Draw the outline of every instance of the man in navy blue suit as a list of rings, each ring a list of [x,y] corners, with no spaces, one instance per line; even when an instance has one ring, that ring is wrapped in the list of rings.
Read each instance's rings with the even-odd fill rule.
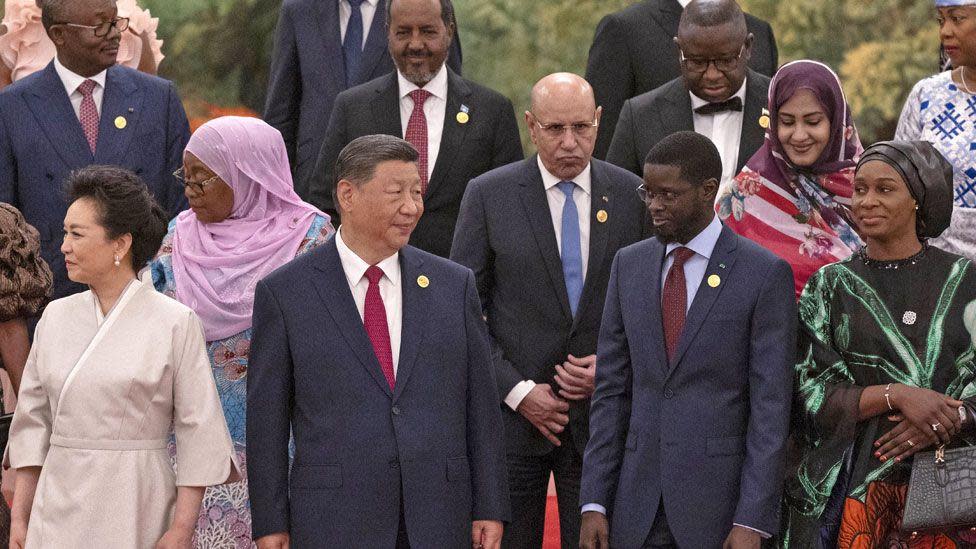
[[[598,343],[596,385],[590,412],[590,437],[583,461],[581,548],[755,548],[778,531],[780,498],[792,389],[792,368],[795,356],[796,310],[789,264],[725,227],[714,217],[713,204],[722,171],[721,157],[709,139],[694,132],[679,132],[663,139],[646,155],[642,193],[657,236],[620,250],[613,262]]]
[[[423,211],[417,151],[404,140],[385,134],[356,138],[340,152],[336,167],[335,201],[344,221],[331,241],[272,273],[257,284],[247,403],[248,477],[254,536],[260,549],[295,547],[432,548],[499,547],[504,523],[509,517],[501,421],[487,335],[472,271],[406,244]],[[289,433],[294,433],[294,462],[289,471]]]
[[[168,81],[115,64],[121,35],[129,21],[118,17],[115,0],[45,0],[42,9],[42,22],[57,51],[57,57],[46,67],[0,91],[0,201],[13,204],[40,233],[42,256],[54,272],[54,299],[84,290],[83,286],[69,282],[60,248],[63,219],[68,205],[61,187],[70,171],[94,164],[122,165],[140,175],[156,198],[171,217],[186,207],[186,198],[172,173],[181,166],[183,151],[190,134],[187,119],[174,86]]]

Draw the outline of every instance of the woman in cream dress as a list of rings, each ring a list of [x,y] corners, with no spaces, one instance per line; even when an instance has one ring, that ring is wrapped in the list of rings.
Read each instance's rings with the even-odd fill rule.
[[[240,476],[211,372],[200,321],[191,310],[136,279],[136,272],[153,256],[165,232],[165,217],[137,176],[117,167],[93,166],[74,173],[69,180],[71,205],[65,219],[64,253],[70,279],[89,285],[91,290],[51,302],[40,320],[25,371],[10,437],[7,460],[17,471],[10,548],[189,548],[205,487],[237,480]],[[170,431],[175,431],[177,454],[175,474],[166,448]]]

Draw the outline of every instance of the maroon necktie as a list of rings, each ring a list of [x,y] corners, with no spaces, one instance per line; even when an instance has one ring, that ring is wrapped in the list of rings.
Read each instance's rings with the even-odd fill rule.
[[[418,167],[420,174],[422,195],[426,194],[428,182],[428,133],[427,122],[424,112],[424,103],[432,94],[424,89],[415,89],[408,94],[414,102],[413,110],[409,119],[404,139],[411,144],[419,152]]]
[[[76,89],[82,94],[83,98],[80,106],[79,117],[84,133],[93,155],[96,150],[98,133],[99,115],[92,95],[97,83],[91,79],[87,79]]]
[[[669,361],[673,357],[679,341],[686,318],[687,304],[687,290],[684,269],[684,263],[696,253],[690,249],[685,247],[678,247],[672,252],[673,258],[673,263],[665,279],[662,302],[663,324],[668,357]]]
[[[391,389],[395,386],[395,379],[390,337],[385,307],[380,293],[379,282],[384,274],[380,268],[374,265],[366,270],[365,275],[369,282],[365,299],[363,320],[366,331],[371,342],[378,361]]]

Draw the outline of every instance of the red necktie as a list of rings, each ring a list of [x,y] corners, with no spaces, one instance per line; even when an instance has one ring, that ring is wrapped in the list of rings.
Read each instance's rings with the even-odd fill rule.
[[[97,83],[91,79],[87,79],[76,89],[82,94],[83,98],[80,106],[79,117],[82,127],[93,155],[96,150],[98,133],[99,115],[92,95]]]
[[[378,361],[391,389],[395,386],[395,379],[390,337],[385,307],[380,293],[379,282],[384,273],[380,268],[374,265],[366,270],[365,275],[369,282],[365,299],[363,320],[366,331],[371,342]]]
[[[426,194],[428,182],[428,133],[427,122],[424,112],[424,102],[433,94],[423,89],[412,90],[409,94],[414,103],[413,109],[406,128],[405,139],[419,152],[418,167],[420,173],[422,194]]]
[[[673,263],[665,279],[662,302],[663,324],[667,350],[669,360],[673,357],[679,341],[686,318],[687,304],[687,290],[684,269],[684,263],[696,253],[685,247],[678,247],[673,252]]]

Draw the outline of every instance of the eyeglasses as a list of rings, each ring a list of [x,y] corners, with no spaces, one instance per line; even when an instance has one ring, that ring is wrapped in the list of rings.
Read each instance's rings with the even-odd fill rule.
[[[548,124],[541,123],[536,115],[530,111],[537,126],[550,138],[561,138],[566,130],[570,129],[575,136],[580,137],[592,137],[598,127],[597,119],[590,123],[580,122],[569,124],[556,123]]]
[[[640,185],[635,189],[639,197],[644,203],[649,205],[655,198],[666,204],[672,204],[681,196],[688,191],[675,192],[675,191],[654,192],[650,192],[642,185]]]
[[[705,72],[710,64],[714,64],[717,70],[724,72],[728,72],[736,69],[744,52],[745,44],[743,44],[740,49],[737,55],[731,57],[715,58],[691,58],[685,57],[683,51],[679,49],[680,61],[687,70],[694,73],[701,73]]]
[[[95,37],[101,38],[106,36],[110,33],[112,28],[117,28],[121,32],[127,30],[129,23],[129,18],[125,17],[118,17],[110,21],[106,21],[97,25],[86,25],[67,22],[60,22],[55,24],[81,28],[93,29]]]
[[[183,187],[191,189],[196,195],[202,195],[210,184],[220,179],[219,176],[215,175],[201,182],[197,182],[187,179],[185,174],[185,170],[181,167],[172,174]]]

